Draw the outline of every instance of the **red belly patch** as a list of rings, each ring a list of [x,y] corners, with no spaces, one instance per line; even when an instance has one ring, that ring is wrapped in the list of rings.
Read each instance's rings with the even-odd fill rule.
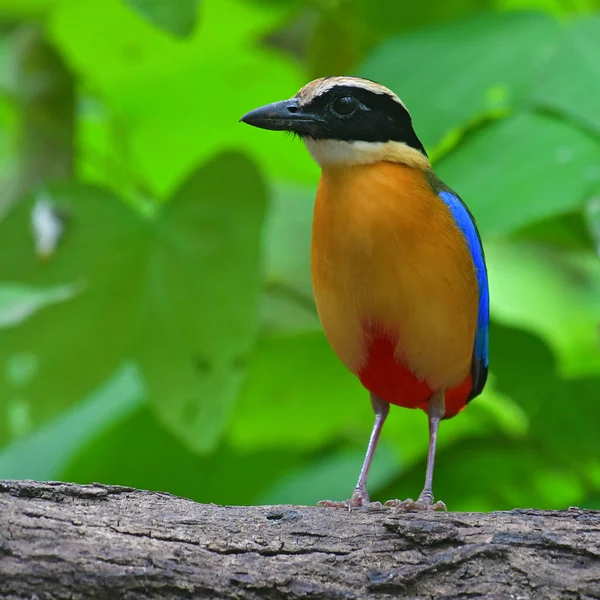
[[[396,360],[394,342],[384,334],[379,334],[372,337],[368,350],[368,358],[366,364],[358,373],[359,378],[364,387],[389,403],[408,408],[419,408],[426,410],[428,401],[433,392],[426,381],[419,380],[408,368]],[[470,372],[466,379],[458,386],[446,390],[446,408],[445,419],[454,416],[466,406],[467,400],[472,388],[472,378]]]

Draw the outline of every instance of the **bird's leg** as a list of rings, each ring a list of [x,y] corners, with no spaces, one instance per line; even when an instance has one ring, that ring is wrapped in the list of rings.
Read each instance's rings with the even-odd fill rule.
[[[403,501],[395,500],[391,500],[385,503],[388,506],[392,506],[408,510],[447,510],[446,504],[440,501],[434,503],[434,498],[432,490],[432,485],[436,446],[439,423],[445,413],[445,393],[442,391],[433,395],[429,401],[427,410],[429,423],[429,445],[425,483],[424,487],[416,502],[409,498]]]
[[[430,400],[428,404],[429,436],[429,446],[426,473],[425,484],[416,504],[424,504],[428,509],[437,510],[447,510],[446,505],[442,501],[435,502],[432,490],[432,483],[436,448],[437,436],[439,424],[445,413],[445,393],[443,391],[434,395]]]
[[[375,420],[364,461],[361,470],[357,484],[352,495],[352,499],[360,499],[361,505],[369,502],[369,497],[366,489],[367,479],[381,431],[386,418],[389,412],[389,404],[381,399],[377,396],[371,393],[371,401],[375,416]]]
[[[381,431],[386,418],[389,412],[389,404],[375,395],[371,393],[371,402],[375,415],[375,420],[364,461],[362,467],[357,484],[350,499],[340,502],[326,500],[318,502],[319,506],[343,508],[350,509],[365,506],[370,504],[370,500],[366,487],[368,475]]]

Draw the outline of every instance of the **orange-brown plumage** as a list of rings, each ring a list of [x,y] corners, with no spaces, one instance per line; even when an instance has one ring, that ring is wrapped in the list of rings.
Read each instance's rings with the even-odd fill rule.
[[[315,204],[311,258],[314,294],[325,333],[336,354],[369,390],[390,403],[412,408],[425,407],[433,392],[446,389],[446,416],[452,416],[464,406],[471,390],[471,369],[479,294],[473,261],[464,238],[447,206],[432,189],[423,169],[390,162],[378,162],[373,164],[324,166]]]

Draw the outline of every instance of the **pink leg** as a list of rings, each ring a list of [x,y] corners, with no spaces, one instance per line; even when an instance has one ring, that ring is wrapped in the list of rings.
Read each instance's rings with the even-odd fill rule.
[[[405,501],[391,500],[385,503],[388,506],[392,506],[409,510],[447,510],[446,505],[442,501],[435,502],[432,490],[432,485],[436,446],[439,423],[443,417],[445,412],[445,396],[443,391],[434,395],[430,400],[428,406],[429,432],[429,445],[425,484],[423,489],[416,502],[409,498]]]
[[[343,508],[350,509],[370,505],[370,500],[366,488],[368,475],[382,428],[389,411],[389,404],[373,394],[371,394],[371,401],[373,409],[375,413],[375,420],[364,461],[362,467],[357,484],[350,499],[340,502],[326,500],[318,502],[319,506]]]

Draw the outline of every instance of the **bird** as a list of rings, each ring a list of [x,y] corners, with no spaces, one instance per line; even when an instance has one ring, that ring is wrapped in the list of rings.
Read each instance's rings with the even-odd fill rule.
[[[374,81],[358,77],[334,76],[315,79],[300,89],[296,96],[251,110],[239,121],[262,129],[290,132],[300,137],[321,170],[314,207],[310,259],[314,299],[325,336],[336,355],[369,392],[375,418],[360,475],[351,496],[345,501],[323,500],[318,505],[351,509],[381,505],[370,501],[366,483],[382,428],[392,405],[424,411],[428,415],[429,441],[424,488],[416,500],[388,500],[386,505],[408,510],[448,510],[444,502],[435,500],[432,485],[439,421],[455,416],[483,391],[488,375],[489,333],[489,298],[488,277],[482,241],[473,216],[461,198],[435,174],[426,150],[414,131],[412,117],[403,101],[390,89]]]

